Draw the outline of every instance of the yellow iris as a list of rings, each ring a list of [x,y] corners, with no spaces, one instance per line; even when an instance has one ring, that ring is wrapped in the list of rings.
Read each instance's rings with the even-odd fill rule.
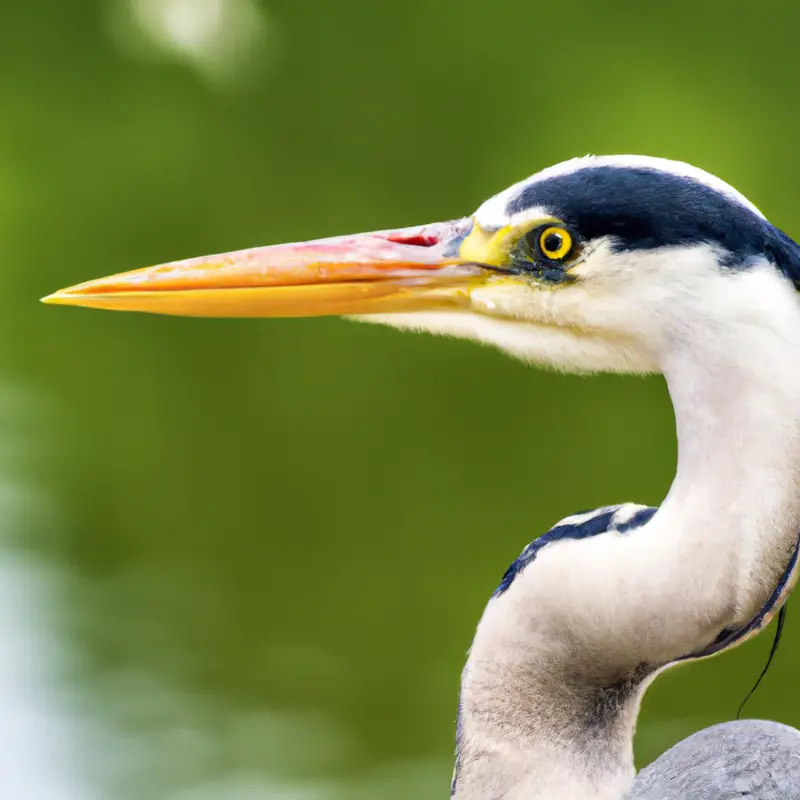
[[[566,229],[555,226],[550,226],[543,229],[539,235],[538,242],[541,253],[547,258],[551,260],[562,260],[568,256],[572,250],[573,246],[573,240],[571,235]]]

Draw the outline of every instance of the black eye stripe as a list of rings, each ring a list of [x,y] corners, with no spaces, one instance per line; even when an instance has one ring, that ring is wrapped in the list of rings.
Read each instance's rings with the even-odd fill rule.
[[[694,179],[650,168],[615,166],[587,166],[575,172],[533,181],[507,202],[506,214],[510,217],[532,208],[545,209],[556,218],[569,221],[570,231],[579,232],[582,241],[589,242],[604,237],[611,237],[614,250],[644,250],[662,247],[712,243],[731,253],[725,265],[745,269],[763,255],[800,288],[800,245],[742,203]]]

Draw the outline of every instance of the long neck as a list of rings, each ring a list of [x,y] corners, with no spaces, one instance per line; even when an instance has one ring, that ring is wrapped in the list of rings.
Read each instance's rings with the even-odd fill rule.
[[[679,351],[668,355],[663,366],[675,410],[678,439],[678,464],[676,478],[658,514],[669,522],[669,534],[677,550],[697,563],[696,575],[724,580],[730,596],[718,598],[734,605],[739,621],[751,613],[775,585],[784,570],[800,529],[800,313],[785,320],[783,330],[748,325],[692,352]]]
[[[459,800],[568,800],[617,800],[626,794],[634,775],[632,743],[640,700],[647,684],[663,665],[708,646],[723,630],[743,626],[761,609],[785,571],[800,528],[800,315],[791,297],[775,324],[736,324],[721,330],[713,324],[694,348],[678,341],[662,364],[675,409],[679,447],[678,472],[667,498],[649,524],[629,536],[612,535],[548,544],[505,595],[491,601],[480,624],[462,682],[457,774],[454,796]]]

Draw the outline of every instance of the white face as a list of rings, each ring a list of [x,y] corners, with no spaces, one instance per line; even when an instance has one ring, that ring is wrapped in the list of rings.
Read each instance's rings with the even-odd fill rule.
[[[755,307],[775,305],[774,295],[794,298],[793,286],[764,255],[777,233],[750,202],[722,181],[690,165],[646,157],[618,156],[580,159],[551,167],[487,200],[472,216],[473,228],[460,245],[460,256],[497,267],[497,275],[469,289],[467,306],[459,311],[398,314],[362,318],[401,327],[459,336],[489,343],[525,360],[572,371],[660,372],[665,354],[705,325],[725,325],[752,318]]]

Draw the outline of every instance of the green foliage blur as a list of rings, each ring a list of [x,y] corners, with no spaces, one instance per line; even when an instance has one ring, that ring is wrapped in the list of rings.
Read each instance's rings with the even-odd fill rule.
[[[115,314],[39,306],[37,298],[68,284],[152,263],[257,245],[454,218],[469,213],[486,197],[548,164],[586,153],[635,152],[689,160],[732,183],[797,237],[799,70],[796,5],[727,1],[666,3],[515,0],[41,0],[0,4],[0,326],[0,605],[1,662],[16,663],[23,688],[13,693],[23,720],[34,705],[46,722],[48,749],[33,736],[21,777],[59,786],[52,798],[425,800],[447,796],[460,670],[485,601],[522,546],[576,510],[630,500],[657,505],[670,485],[675,459],[673,420],[664,383],[658,378],[572,377],[536,371],[474,344],[417,336],[338,320],[212,321]],[[731,718],[764,664],[770,633],[730,654],[661,677],[646,699],[636,744],[640,765],[704,725]],[[784,644],[747,714],[800,725],[796,672],[800,631],[790,609]],[[46,792],[5,793],[0,769],[0,797],[46,798]],[[7,697],[0,668],[0,719]]]

